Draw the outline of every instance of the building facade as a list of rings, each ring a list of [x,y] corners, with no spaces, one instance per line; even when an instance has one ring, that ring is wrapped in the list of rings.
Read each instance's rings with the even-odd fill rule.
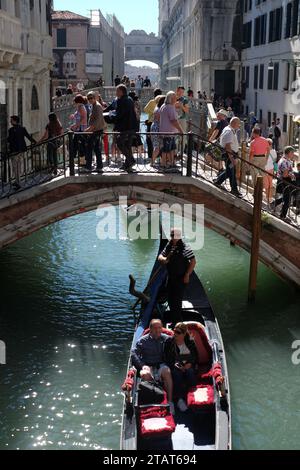
[[[253,111],[264,128],[270,127],[273,120],[280,117],[283,133],[283,144],[290,143],[296,144],[299,136],[299,127],[293,120],[300,112],[300,0],[244,0],[242,71],[242,77],[245,97],[244,104],[246,114]]]
[[[240,0],[159,0],[159,31],[163,46],[162,85],[174,88],[177,84],[181,83],[187,87],[191,86],[195,91],[205,91],[209,96],[212,90],[224,98],[231,96],[240,91],[241,49],[241,43],[240,39],[242,27],[242,20],[240,4]]]
[[[76,86],[81,82],[85,87],[88,83],[88,77],[86,71],[86,54],[88,46],[88,38],[90,22],[89,18],[79,15],[69,11],[53,11],[52,16],[53,44],[53,56],[54,64],[52,74],[52,80],[53,90],[59,87],[66,88],[70,84]]]
[[[87,75],[90,81],[96,82],[101,76],[105,85],[110,86],[114,83],[115,75],[124,76],[125,52],[125,34],[124,29],[118,20],[115,15],[109,15],[105,18],[99,9],[91,11],[91,19],[88,37],[87,64]]]
[[[52,66],[51,10],[52,1],[44,0],[1,0],[0,5],[0,146],[2,151],[6,151],[6,140],[10,115],[18,115],[31,134],[38,135],[46,123],[50,105],[50,70]]]
[[[53,73],[53,89],[60,87],[64,89],[70,84],[77,88],[91,86],[98,82],[100,78],[109,86],[113,83],[113,79],[116,74],[124,75],[124,60],[125,36],[124,29],[114,15],[109,15],[105,18],[100,10],[92,10],[90,19],[69,11],[56,11],[52,13],[54,66]]]

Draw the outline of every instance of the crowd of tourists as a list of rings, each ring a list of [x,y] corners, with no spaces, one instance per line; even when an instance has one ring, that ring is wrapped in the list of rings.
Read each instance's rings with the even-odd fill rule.
[[[295,208],[297,216],[300,212],[300,191],[296,188],[300,186],[300,163],[297,163],[296,149],[291,146],[286,146],[283,150],[283,154],[279,150],[279,140],[281,136],[280,129],[280,120],[278,119],[273,124],[269,132],[268,138],[263,137],[261,128],[258,123],[252,120],[248,129],[250,135],[245,139],[248,144],[249,164],[249,172],[251,176],[252,183],[252,187],[255,187],[258,175],[263,177],[266,200],[269,209],[276,212],[277,207],[281,206],[280,217],[284,220],[288,220],[288,211],[292,204]],[[218,145],[223,149],[222,153],[222,157],[218,168],[219,172],[218,177],[214,180],[214,184],[218,187],[222,188],[223,183],[228,179],[231,187],[231,192],[238,197],[242,196],[238,188],[237,173],[241,160],[239,151],[242,138],[241,127],[242,121],[237,117],[230,117],[225,109],[221,109],[217,114],[217,123],[209,138],[212,143]]]
[[[75,113],[71,115],[69,129],[74,132],[74,156],[79,160],[83,172],[104,172],[103,152],[109,162],[114,157],[115,164],[119,163],[122,170],[131,172],[138,161],[138,157],[148,158],[149,165],[156,167],[163,171],[176,171],[183,154],[187,152],[187,142],[188,122],[194,96],[190,87],[187,91],[182,85],[165,94],[158,88],[154,90],[153,98],[143,108],[136,87],[128,87],[127,76],[120,80],[116,76],[116,98],[109,104],[104,102],[99,94],[92,91],[85,96],[79,93],[74,96]],[[243,123],[235,114],[230,105],[227,109],[220,109],[217,113],[217,122],[210,135],[211,145],[218,145],[223,149],[221,160],[217,166],[218,174],[214,182],[219,188],[229,179],[233,195],[240,196],[237,180],[237,173],[240,160],[239,152],[241,141],[248,141],[251,180],[254,187],[258,174],[263,176],[267,203],[273,211],[282,204],[280,217],[286,220],[291,203],[296,204],[296,210],[299,214],[299,191],[295,191],[295,186],[299,185],[299,165],[294,169],[295,149],[287,146],[281,154],[282,136],[280,118],[273,122],[266,137],[252,112]],[[21,124],[18,116],[12,116],[8,140],[9,151],[14,155],[12,162],[15,178],[14,186],[17,190],[20,186],[21,155],[26,149],[26,138],[32,145],[35,141]],[[56,114],[51,113],[44,133],[39,142],[47,142],[47,158],[54,174],[57,174],[58,162],[58,149],[61,144],[57,138],[63,134],[64,130]],[[145,124],[146,128],[144,143],[141,134],[141,121],[143,112],[146,116]],[[147,85],[142,77],[139,77],[141,87]],[[108,125],[113,132],[107,133]]]

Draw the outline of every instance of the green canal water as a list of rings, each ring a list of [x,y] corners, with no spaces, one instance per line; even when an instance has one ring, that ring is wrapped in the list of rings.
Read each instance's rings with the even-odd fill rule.
[[[130,308],[133,302],[128,293],[128,273],[134,273],[141,288],[146,283],[159,244],[154,241],[99,241],[96,235],[97,216],[93,211],[53,225],[0,252],[0,280],[1,290],[0,339],[6,342],[8,365],[0,367],[0,449],[118,449],[121,419],[122,399],[120,388],[125,373],[134,325]],[[197,270],[206,288],[220,323],[225,343],[230,374],[233,422],[233,444],[235,449],[300,449],[300,408],[299,403],[300,367],[292,364],[292,344],[300,335],[299,297],[290,286],[284,283],[265,267],[260,265],[257,305],[251,307],[246,304],[249,257],[243,250],[230,246],[228,241],[210,231],[206,231],[204,249],[197,253],[198,264]]]

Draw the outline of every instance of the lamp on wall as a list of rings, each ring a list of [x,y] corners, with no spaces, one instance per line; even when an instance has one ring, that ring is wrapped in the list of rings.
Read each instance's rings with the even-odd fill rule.
[[[270,71],[274,71],[274,64],[272,59],[271,59],[268,66],[268,70]]]

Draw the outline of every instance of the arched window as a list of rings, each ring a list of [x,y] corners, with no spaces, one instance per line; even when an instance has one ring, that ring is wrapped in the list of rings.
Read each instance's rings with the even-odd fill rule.
[[[37,89],[35,85],[34,84],[32,88],[31,103],[31,109],[32,111],[37,110],[39,110],[39,102]]]

